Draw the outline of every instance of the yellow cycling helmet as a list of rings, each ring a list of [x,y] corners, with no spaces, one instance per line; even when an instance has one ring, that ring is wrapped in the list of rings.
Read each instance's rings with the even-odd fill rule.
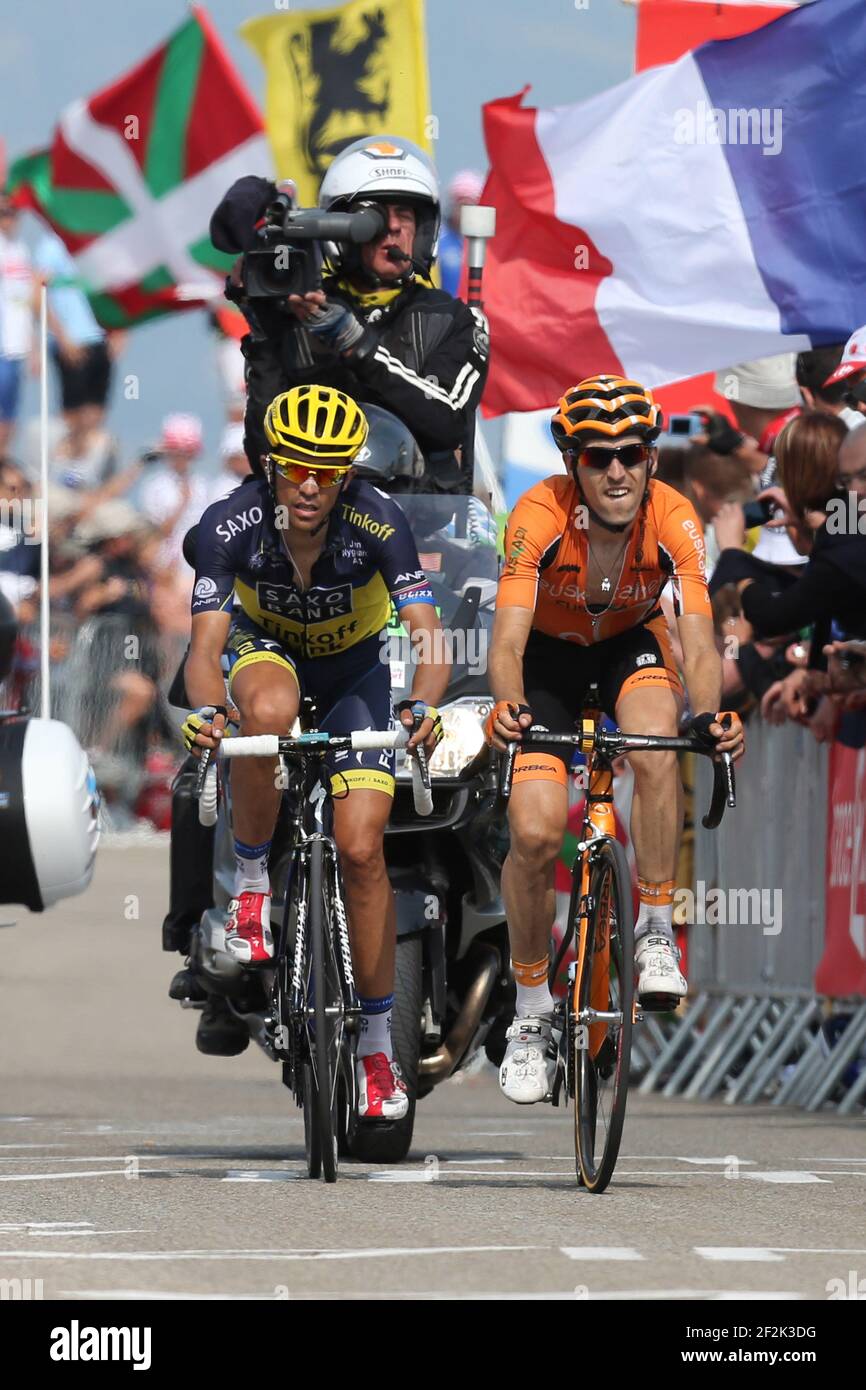
[[[286,462],[309,461],[311,465],[340,461],[348,465],[365,443],[369,426],[364,413],[350,396],[333,388],[306,384],[280,394],[271,403],[264,418],[264,429],[275,459]],[[282,450],[289,450],[291,457],[282,458]]]

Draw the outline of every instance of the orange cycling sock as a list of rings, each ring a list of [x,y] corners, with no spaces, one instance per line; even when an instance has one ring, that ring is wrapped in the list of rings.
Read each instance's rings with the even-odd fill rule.
[[[641,903],[645,902],[650,905],[665,906],[672,905],[676,884],[676,879],[667,880],[660,882],[648,880],[639,875],[638,880],[639,895]]]

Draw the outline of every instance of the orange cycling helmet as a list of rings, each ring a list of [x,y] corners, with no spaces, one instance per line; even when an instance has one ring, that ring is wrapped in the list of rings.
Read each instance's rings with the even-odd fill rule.
[[[663,416],[650,391],[635,381],[612,375],[600,375],[584,379],[561,397],[551,423],[553,439],[561,451],[579,451],[597,441],[615,439],[621,436],[636,435],[649,445],[655,442],[663,427]]]

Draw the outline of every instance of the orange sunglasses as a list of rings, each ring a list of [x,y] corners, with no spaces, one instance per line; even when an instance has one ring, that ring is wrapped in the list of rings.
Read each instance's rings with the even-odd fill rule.
[[[289,481],[300,486],[312,475],[320,489],[328,489],[344,479],[352,465],[330,466],[302,463],[285,460],[271,454],[271,459],[278,471]]]

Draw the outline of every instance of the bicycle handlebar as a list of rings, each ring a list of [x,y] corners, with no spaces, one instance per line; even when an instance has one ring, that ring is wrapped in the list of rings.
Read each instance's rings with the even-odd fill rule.
[[[220,752],[223,757],[276,757],[282,754],[309,754],[315,752],[321,755],[328,751],[379,751],[405,747],[412,734],[404,727],[395,730],[381,731],[364,730],[347,735],[332,735],[324,731],[315,731],[295,737],[271,734],[225,738],[220,744]],[[428,816],[433,811],[433,798],[427,757],[423,746],[418,746],[411,752],[412,765],[413,800],[417,814]],[[206,767],[199,773],[199,783],[203,785],[211,750],[204,750],[201,761]]]
[[[595,730],[593,747],[611,758],[631,751],[644,750],[669,751],[691,751],[707,756],[714,756],[714,751],[706,746],[693,734],[678,736],[632,735],[616,731]],[[500,763],[498,791],[503,801],[507,801],[512,789],[514,765],[517,753],[527,747],[552,746],[579,749],[585,741],[583,734],[557,734],[533,726],[523,733],[522,739],[511,741]],[[713,786],[710,807],[702,821],[704,828],[713,829],[719,825],[726,807],[734,808],[736,804],[735,775],[732,756],[724,752],[713,764]]]

